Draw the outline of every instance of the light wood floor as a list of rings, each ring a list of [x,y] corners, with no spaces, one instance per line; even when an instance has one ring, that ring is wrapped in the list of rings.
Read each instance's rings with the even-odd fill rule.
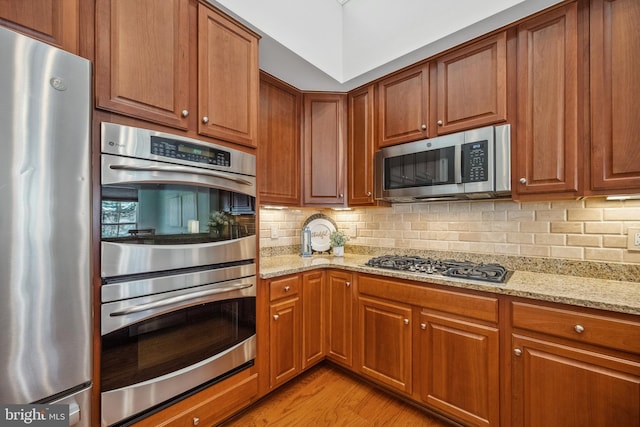
[[[448,427],[452,425],[438,419],[328,364],[321,364],[283,386],[244,412],[223,424],[224,427],[275,426],[377,426]]]

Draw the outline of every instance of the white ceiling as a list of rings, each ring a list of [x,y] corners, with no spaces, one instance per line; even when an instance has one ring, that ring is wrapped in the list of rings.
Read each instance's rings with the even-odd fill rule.
[[[562,0],[296,0],[207,0],[262,35],[260,42],[260,68],[302,90],[347,91],[394,71],[543,9]]]

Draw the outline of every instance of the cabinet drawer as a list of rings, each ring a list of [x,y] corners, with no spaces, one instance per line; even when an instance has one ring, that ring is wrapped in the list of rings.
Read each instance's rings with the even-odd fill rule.
[[[297,274],[293,276],[272,280],[269,282],[270,300],[271,301],[277,300],[281,298],[293,296],[298,294],[300,287],[300,278]]]
[[[517,302],[512,302],[512,320],[514,328],[524,329],[595,345],[606,347],[618,350],[640,354],[640,322],[580,312],[576,310],[552,308]]]

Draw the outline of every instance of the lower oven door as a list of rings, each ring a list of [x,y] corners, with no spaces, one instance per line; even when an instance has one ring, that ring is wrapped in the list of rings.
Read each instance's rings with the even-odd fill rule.
[[[247,278],[103,304],[101,311],[102,324],[101,381],[102,425],[110,425],[123,421],[193,389],[213,381],[252,361],[256,353],[255,326],[256,311],[255,302],[255,276]]]

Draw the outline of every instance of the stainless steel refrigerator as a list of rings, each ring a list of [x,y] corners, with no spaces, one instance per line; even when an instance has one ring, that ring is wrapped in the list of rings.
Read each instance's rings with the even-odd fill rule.
[[[90,401],[92,373],[91,248],[91,174],[90,170],[91,66],[89,61],[0,27],[0,404],[57,403],[69,404],[72,425],[90,425]]]

